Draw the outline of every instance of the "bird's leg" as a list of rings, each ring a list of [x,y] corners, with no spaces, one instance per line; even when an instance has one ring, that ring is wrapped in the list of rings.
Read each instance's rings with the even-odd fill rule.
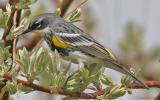
[[[76,71],[72,73],[72,74],[68,76],[66,81],[64,85],[64,89],[65,87],[66,89],[67,83],[71,77],[75,75],[79,70]],[[79,64],[78,67],[79,65],[79,69],[86,67],[88,65],[86,65],[80,60],[78,60]]]
[[[81,69],[85,67],[85,66],[84,62],[80,59],[78,61],[78,65],[79,69]]]
[[[78,71],[73,72],[71,75],[68,76],[66,80],[64,85],[64,89],[65,89],[70,78],[75,75]]]

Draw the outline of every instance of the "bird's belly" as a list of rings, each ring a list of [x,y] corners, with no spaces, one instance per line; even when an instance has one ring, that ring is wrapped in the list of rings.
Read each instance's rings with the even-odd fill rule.
[[[82,63],[89,65],[88,64],[96,63],[100,63],[101,62],[102,64],[102,60],[98,59],[99,58],[89,56],[79,51],[73,51],[75,52],[71,52],[68,54],[69,55],[62,58],[68,61],[70,61],[77,64]]]
[[[77,51],[73,51],[75,52],[70,52],[68,55],[63,57],[63,59],[67,60],[68,61],[72,61],[70,62],[77,63],[78,65],[79,61],[80,61],[84,62],[88,60],[90,57],[81,52]]]

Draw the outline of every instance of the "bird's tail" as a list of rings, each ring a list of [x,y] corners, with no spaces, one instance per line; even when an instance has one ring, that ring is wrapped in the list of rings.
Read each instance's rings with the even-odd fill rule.
[[[143,86],[147,89],[148,89],[148,87],[144,82],[139,79],[126,68],[125,69],[124,65],[121,64],[117,61],[113,59],[105,59],[105,60],[113,65],[109,66],[109,68],[116,70],[124,74],[126,74],[130,76],[139,84]]]

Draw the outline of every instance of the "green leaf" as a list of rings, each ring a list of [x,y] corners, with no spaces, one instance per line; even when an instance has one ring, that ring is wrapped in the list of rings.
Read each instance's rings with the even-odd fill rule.
[[[21,34],[22,34],[22,33],[24,30],[24,25],[19,25],[18,27],[14,26],[11,28],[11,31],[8,37],[7,38],[11,40],[15,38]]]
[[[28,8],[28,6],[36,2],[38,0],[20,0],[18,4],[18,7],[19,9]]]
[[[67,77],[62,74],[57,74],[59,75],[55,74],[50,74],[51,76],[51,81],[50,79],[51,83],[50,85],[55,88],[62,88],[64,85],[67,78]]]
[[[19,62],[21,66],[22,72],[27,75],[29,74],[30,61],[29,52],[25,49],[27,48],[23,48],[23,50],[20,50],[19,53]]]
[[[31,13],[31,9],[23,9],[21,12],[21,19],[28,18],[29,18],[29,17]]]
[[[11,14],[11,8],[12,8],[10,4],[8,2],[6,5],[6,9],[7,13]]]
[[[0,9],[0,28],[6,28],[7,26],[7,24],[9,17],[10,14],[6,12],[5,11],[4,13],[2,9]]]
[[[129,76],[126,75],[122,77],[121,80],[122,85],[128,86],[127,85],[132,82],[133,82],[133,79]]]
[[[14,66],[14,68],[12,68],[10,72],[11,72],[12,78],[12,82],[16,83],[17,81],[17,70]]]
[[[12,66],[12,62],[11,55],[9,52],[9,48],[11,47],[6,47],[5,48],[4,43],[1,39],[0,42],[0,70],[3,72],[9,71],[7,70]]]
[[[55,50],[56,51],[51,54],[49,59],[51,60],[49,64],[49,71],[48,69],[49,73],[53,73],[53,74],[58,72],[58,71],[60,68],[60,58],[58,52]]]
[[[102,65],[100,64],[94,63],[90,65],[89,66],[88,68],[89,72],[89,76],[93,76],[91,77],[95,76],[98,76],[98,74],[102,72],[101,67],[102,69]],[[97,78],[99,77],[95,77]]]
[[[111,99],[115,99],[124,95],[125,95],[126,91],[126,88],[125,87],[115,86],[110,90],[109,96],[108,94],[108,99],[110,100]]]
[[[103,74],[100,79],[103,84],[108,85],[113,85],[114,84],[112,79],[108,77]]]
[[[66,89],[72,91],[82,91],[86,89],[89,83],[83,80],[82,76],[77,72],[78,73],[73,74],[75,75],[73,76],[68,80],[67,84]]]
[[[30,56],[28,51],[25,49],[19,51],[19,55],[20,61],[19,61],[22,68],[22,72],[29,78],[34,79],[44,71],[45,71],[49,64],[48,60],[49,61],[50,60],[49,57],[47,50],[45,50],[41,48],[36,52],[35,52]]]
[[[128,84],[133,82],[133,78],[127,75],[126,75],[122,77],[121,80],[122,85],[127,86],[128,86]],[[136,74],[135,71],[136,70],[130,69],[131,73],[135,75]]]
[[[69,63],[67,67],[64,69],[63,74],[66,75],[67,75],[67,74],[71,67],[71,63]]]
[[[47,50],[46,50],[42,48],[39,49],[39,50],[31,55],[30,66],[30,71],[29,69],[31,77],[34,79],[44,71],[45,71],[49,64],[48,60],[49,62],[49,56]]]
[[[2,88],[4,91],[7,91],[11,94],[15,94],[16,92],[21,90],[23,86],[20,84],[14,83],[16,82],[11,82],[7,81],[6,85]]]
[[[70,22],[73,22],[78,19],[81,15],[81,8],[77,8],[79,9],[75,9],[77,10],[75,11],[70,15],[68,19],[69,19]]]
[[[89,72],[88,69],[82,68],[84,69],[80,69],[79,71],[80,75],[84,78],[83,79],[87,80],[89,76]]]
[[[29,21],[28,17],[23,17],[22,19],[21,17],[20,23],[18,27],[15,25],[12,26],[9,36],[6,37],[11,40],[21,35],[28,27]]]
[[[49,63],[48,62],[49,58],[48,57],[48,52],[46,50],[42,52],[39,56],[37,60],[37,64],[36,68],[38,71],[38,73],[40,73],[44,71],[47,66],[48,68]],[[39,67],[38,68],[38,66],[39,66]]]

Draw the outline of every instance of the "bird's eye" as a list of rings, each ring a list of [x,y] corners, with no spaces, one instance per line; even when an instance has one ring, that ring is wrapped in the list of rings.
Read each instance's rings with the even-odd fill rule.
[[[31,23],[33,24],[29,26],[31,27],[29,28],[34,29],[41,29],[43,22],[44,21],[40,21],[38,22]]]
[[[39,20],[41,19],[37,20],[31,21],[33,22],[29,25],[29,29],[34,30],[39,30],[43,29],[47,26],[48,22],[45,20],[41,20],[43,19]]]
[[[33,27],[38,29],[39,28],[41,27],[41,22],[37,22],[33,24]]]

